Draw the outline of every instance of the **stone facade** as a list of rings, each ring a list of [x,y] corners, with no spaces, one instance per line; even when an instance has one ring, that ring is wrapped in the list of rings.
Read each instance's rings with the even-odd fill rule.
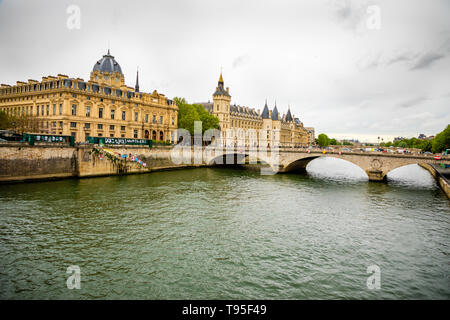
[[[266,102],[262,113],[252,108],[240,106],[235,104],[231,105],[231,96],[229,92],[229,87],[225,88],[223,78],[221,73],[215,93],[213,95],[213,102],[199,103],[208,111],[219,119],[219,128],[221,132],[222,139],[222,143],[227,145],[246,146],[254,147],[263,145],[270,147],[277,145],[286,146],[305,146],[314,144],[315,139],[313,127],[305,128],[302,122],[292,114],[289,107],[286,114],[281,116],[278,111],[276,104],[273,110],[269,110]]]
[[[178,108],[174,102],[155,90],[151,93],[140,92],[137,75],[135,88],[127,86],[120,66],[109,52],[93,66],[89,82],[79,78],[70,78],[65,75],[43,77],[41,82],[34,80],[23,82],[19,81],[13,86],[2,84],[0,88],[0,109],[11,115],[27,119],[28,123],[34,123],[23,130],[27,132],[46,134],[73,135],[77,142],[84,142],[87,136],[102,137],[109,137],[140,138],[167,141],[176,141],[175,132],[177,125],[177,118]]]

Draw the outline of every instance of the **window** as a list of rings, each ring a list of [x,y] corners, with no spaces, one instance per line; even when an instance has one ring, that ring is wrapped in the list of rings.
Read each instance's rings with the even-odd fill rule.
[[[110,137],[114,137],[114,133],[113,135],[111,132]]]
[[[123,134],[121,134],[121,137],[124,138],[126,136]]]
[[[124,111],[122,111],[122,120],[126,120],[126,112]]]
[[[61,103],[59,106],[59,114],[62,115],[63,111],[63,106]]]
[[[138,121],[138,112],[135,112],[135,121]]]
[[[52,127],[56,127],[56,122],[55,120],[52,124]]]
[[[42,105],[41,108],[41,115],[44,116],[44,105]]]
[[[111,119],[114,119],[115,115],[115,110],[111,110]]]
[[[175,123],[175,119],[176,118],[172,117],[172,125],[176,124]]]
[[[134,130],[134,138],[138,138],[138,130]]]
[[[90,106],[86,106],[86,117],[90,117]]]
[[[76,128],[76,122],[71,122],[70,125],[71,128]]]
[[[153,115],[153,123],[156,123],[156,115]]]
[[[147,113],[145,116],[145,122],[148,123],[149,117],[149,116]]]
[[[99,116],[97,117],[102,118],[103,118],[103,108],[99,108]]]
[[[163,116],[160,116],[160,124],[164,123],[163,122]]]
[[[121,126],[121,131],[125,131],[125,126]]]
[[[33,113],[33,106],[30,106],[30,115],[34,114]]]
[[[74,97],[72,98],[76,98],[77,97],[76,94],[71,95]]]
[[[102,130],[103,129],[103,125],[102,124],[98,124],[97,127],[98,130]]]
[[[46,115],[49,116],[49,105],[47,105],[46,108]]]
[[[110,130],[115,130],[115,126],[114,125],[110,125]]]
[[[56,104],[53,104],[53,115],[56,115]]]
[[[101,137],[102,137],[102,133],[98,133],[98,136]]]
[[[75,116],[77,112],[77,105],[73,104],[75,105],[72,105],[72,115]]]
[[[90,129],[90,123],[85,123],[84,128],[86,129]]]
[[[61,120],[59,123],[59,127],[62,128],[63,127],[63,123]]]

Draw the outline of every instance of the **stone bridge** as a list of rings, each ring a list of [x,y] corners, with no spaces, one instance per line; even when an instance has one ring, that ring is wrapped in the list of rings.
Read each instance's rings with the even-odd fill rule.
[[[300,171],[304,171],[308,163],[313,160],[320,157],[331,157],[346,160],[356,165],[365,171],[368,176],[370,181],[381,181],[385,180],[386,176],[390,171],[400,167],[413,164],[429,163],[441,163],[450,164],[450,156],[442,156],[441,160],[437,160],[431,155],[394,154],[378,152],[344,152],[313,150],[284,148],[263,150],[239,148],[223,149],[215,149],[206,147],[202,149],[202,163],[207,165],[220,164],[240,164],[261,162],[268,164],[274,173],[282,173]]]

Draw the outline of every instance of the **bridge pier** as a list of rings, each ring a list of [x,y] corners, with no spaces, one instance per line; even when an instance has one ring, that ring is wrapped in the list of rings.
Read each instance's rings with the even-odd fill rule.
[[[366,172],[369,178],[369,181],[378,182],[380,182],[385,181],[386,177],[386,175],[382,172],[384,171],[376,170],[366,170]]]

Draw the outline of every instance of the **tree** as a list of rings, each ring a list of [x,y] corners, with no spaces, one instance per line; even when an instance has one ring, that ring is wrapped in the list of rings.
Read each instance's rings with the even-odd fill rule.
[[[219,119],[213,115],[206,111],[202,105],[193,104],[189,104],[184,98],[180,98],[176,97],[174,100],[179,108],[178,113],[178,128],[183,128],[189,131],[192,136],[194,135],[194,121],[202,121],[202,133],[209,129],[217,129],[219,125]]]
[[[219,126],[219,119],[215,116],[211,114],[207,111],[205,109],[202,105],[195,104],[192,106],[194,106],[200,118],[200,121],[202,121],[202,132],[203,134],[206,130],[213,129],[217,129]]]
[[[2,130],[9,129],[11,125],[10,117],[4,112],[2,111],[0,111],[0,130]]]
[[[328,146],[330,141],[327,135],[322,133],[323,134],[319,134],[318,139],[318,143],[321,147],[325,147]]]
[[[398,147],[403,148],[408,148],[408,144],[404,141],[400,141],[398,145]]]
[[[428,140],[425,140],[422,144],[421,150],[424,152],[428,152],[427,151],[431,152],[432,150],[432,142]]]
[[[432,152],[435,153],[439,153],[447,149],[450,149],[450,125],[446,125],[448,126],[441,132],[436,135],[432,142]]]

